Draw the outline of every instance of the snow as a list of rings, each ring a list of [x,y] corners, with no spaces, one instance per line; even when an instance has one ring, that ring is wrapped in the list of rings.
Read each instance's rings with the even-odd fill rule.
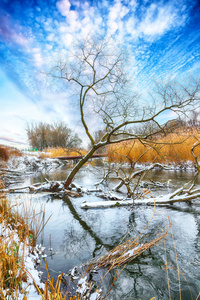
[[[100,299],[100,294],[96,292],[92,294],[91,293],[90,300],[96,300]]]
[[[200,193],[188,195],[189,194],[177,195],[175,194],[180,190],[178,190],[173,193],[156,197],[145,198],[137,199],[129,199],[113,201],[106,201],[88,202],[84,202],[80,205],[82,209],[93,208],[104,208],[115,207],[133,205],[155,205],[153,204],[164,205],[168,204],[171,202],[187,201],[200,197]]]
[[[77,293],[81,293],[79,294],[83,295],[87,292],[88,288],[87,276],[84,277],[79,279],[81,280],[78,281],[78,286]]]
[[[140,249],[140,246],[138,246],[134,248],[127,251],[122,255],[124,256],[128,256],[126,255],[131,256],[136,252],[136,251],[139,247]]]
[[[106,201],[88,202],[84,202],[81,204],[81,208],[103,208],[112,207],[125,206],[137,204],[148,204],[149,202],[154,203],[155,198],[148,198],[144,199],[133,200],[133,199],[128,200]]]
[[[87,276],[84,277],[79,279],[78,284],[77,293],[78,293],[82,296],[81,299],[96,300],[100,299],[100,298],[102,291],[101,289],[96,291],[90,295],[86,294],[88,293],[86,292],[90,290],[88,281]],[[84,296],[85,294],[85,298]]]
[[[133,200],[125,200],[123,201],[105,201],[89,202],[85,202],[81,204],[81,208],[103,208],[110,207],[125,206],[133,204]]]
[[[70,274],[72,277],[76,277],[75,276],[77,273],[77,267],[76,266],[71,270]]]
[[[31,255],[30,253],[30,255],[25,257],[25,267],[29,274],[30,272],[31,276],[28,276],[28,281],[27,283],[23,283],[23,289],[27,291],[28,293],[28,299],[39,299],[41,300],[41,297],[37,292],[33,282],[35,282],[38,286],[40,288],[44,289],[45,286],[44,285],[41,281],[39,276],[39,272],[35,269],[34,262],[36,255]],[[24,300],[23,299],[24,295],[22,294],[20,294],[18,299]]]
[[[28,245],[28,240],[23,243],[19,243],[19,238],[16,230],[10,229],[7,224],[6,227],[3,221],[0,225],[0,231],[3,238],[5,239],[9,238],[8,248],[10,244],[11,246],[11,242],[14,241],[20,245],[19,250],[19,255],[24,258],[25,270],[27,274],[27,282],[23,282],[22,285],[23,293],[18,292],[17,300],[23,300],[26,292],[27,299],[41,300],[41,295],[38,294],[35,284],[41,289],[45,290],[45,285],[42,283],[40,278],[41,272],[36,269],[35,264],[42,258],[47,256],[44,254],[45,248],[41,244],[36,246],[34,250],[30,252],[31,249]],[[95,300],[100,299],[101,291],[97,291],[89,295],[90,285],[88,281],[87,276],[79,279],[78,284],[77,292],[83,296],[82,299]],[[71,276],[75,279],[80,278],[75,276],[77,272],[77,267],[74,267],[71,271]],[[87,292],[87,298],[83,297]],[[10,273],[12,276],[12,272],[10,269]],[[6,289],[4,293],[6,296]],[[7,297],[6,300],[11,299]]]

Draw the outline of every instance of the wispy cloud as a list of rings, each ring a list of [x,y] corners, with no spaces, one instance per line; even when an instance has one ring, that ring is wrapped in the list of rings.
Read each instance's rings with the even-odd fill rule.
[[[19,145],[26,145],[26,143],[12,138],[3,136],[0,136],[0,142],[8,142],[12,144]]]
[[[19,46],[25,48],[29,45],[29,40],[24,36],[23,35],[23,31],[21,26],[18,27],[18,29],[16,25],[14,29],[14,27],[11,22],[10,17],[6,15],[2,15],[4,16],[0,16],[0,38],[8,43],[9,43],[12,45],[14,44]]]

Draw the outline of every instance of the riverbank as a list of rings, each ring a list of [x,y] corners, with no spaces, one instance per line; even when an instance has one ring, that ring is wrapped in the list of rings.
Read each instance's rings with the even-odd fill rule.
[[[39,259],[39,252],[36,246],[36,236],[34,230],[29,224],[32,221],[36,222],[38,220],[30,220],[30,216],[26,215],[26,219],[22,217],[18,210],[17,204],[11,205],[5,194],[0,192],[0,228],[1,232],[0,255],[1,274],[0,287],[1,300],[14,299],[24,300],[27,299],[42,299],[38,294],[37,289],[44,289],[44,284],[40,281],[39,273],[35,268],[36,261]],[[0,189],[2,189],[1,185]]]

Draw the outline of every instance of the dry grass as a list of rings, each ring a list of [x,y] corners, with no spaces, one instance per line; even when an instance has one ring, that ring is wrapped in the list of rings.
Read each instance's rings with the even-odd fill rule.
[[[54,285],[54,279],[50,277],[46,263],[46,265],[48,278],[45,284],[44,290],[39,288],[35,282],[30,272],[26,269],[25,262],[25,257],[27,254],[28,249],[33,249],[36,243],[37,237],[41,232],[48,221],[44,222],[45,215],[44,211],[36,213],[33,207],[29,207],[23,204],[20,208],[19,204],[11,205],[6,195],[2,192],[3,188],[3,184],[0,181],[0,299],[4,300],[11,299],[18,299],[20,292],[23,296],[24,300],[28,299],[29,295],[23,287],[23,283],[28,282],[28,277],[32,278],[36,291],[41,297],[41,299],[50,300],[78,300],[80,299],[79,295],[71,297],[64,295],[61,288],[62,274],[58,276],[57,280]]]
[[[142,231],[136,238],[132,239],[128,239],[127,241],[123,242],[126,237],[127,236],[125,236],[120,244],[112,250],[106,254],[95,261],[95,260],[91,263],[89,268],[93,268],[96,266],[99,268],[108,268],[112,269],[114,268],[118,268],[123,265],[124,265],[133,260],[142,253],[148,249],[158,244],[161,240],[165,238],[168,232],[171,228],[171,223],[169,217],[168,219],[169,223],[169,227],[166,231],[159,234],[157,234],[157,237],[149,242],[144,243],[144,237],[147,238],[147,234],[143,235],[154,217],[156,207],[154,204],[154,210],[151,217],[149,221],[145,227]]]
[[[194,131],[193,132],[189,132],[180,131],[175,133],[170,133],[166,136],[158,138],[150,143],[152,144],[142,143],[137,140],[124,142],[120,144],[116,144],[109,146],[108,151],[108,157],[110,162],[132,162],[148,163],[152,162],[167,163],[173,163],[178,164],[189,161],[194,161],[194,158],[191,153],[191,149],[193,144],[197,141],[198,137],[198,133]],[[199,152],[200,150],[200,146],[196,151]]]
[[[19,150],[16,148],[9,148],[9,157],[19,157],[23,156],[23,153]]]
[[[8,161],[8,159],[14,156],[16,157],[24,155],[16,148],[10,147],[1,145],[0,148],[0,161],[6,161],[4,162]]]
[[[99,268],[106,268],[110,267],[113,268],[117,268],[130,262],[133,260],[145,251],[158,244],[167,234],[171,227],[171,224],[169,228],[166,232],[165,232],[158,235],[158,237],[149,242],[144,243],[140,245],[138,238],[134,240],[129,240],[119,245],[111,251],[109,252],[104,256],[99,259],[95,263],[95,265]]]
[[[59,147],[55,148],[51,148],[45,149],[44,153],[41,154],[41,157],[55,157],[70,156],[74,156],[83,155],[83,156],[88,152],[85,150],[81,149],[70,149]]]
[[[0,245],[0,291],[1,299],[8,299],[5,297],[10,296],[14,299],[18,299],[18,293],[21,292],[23,293],[22,287],[22,283],[27,281],[27,275],[25,269],[24,259],[25,251],[27,246],[32,247],[35,245],[34,239],[30,237],[34,236],[34,232],[30,229],[28,225],[23,219],[17,212],[13,212],[13,208],[7,200],[5,194],[1,193],[0,196],[0,226],[1,230]],[[2,185],[0,188],[2,189]]]
[[[44,290],[39,289],[37,285],[35,283],[36,290],[37,288],[38,293],[41,297],[41,299],[46,300],[66,300],[66,298],[63,294],[63,292],[61,288],[62,276],[64,275],[60,274],[58,277],[56,281],[56,284],[54,284],[54,278],[52,278],[50,277],[46,260],[45,258],[45,262],[47,273],[48,280],[45,282],[45,286]],[[31,277],[31,274],[30,275]]]

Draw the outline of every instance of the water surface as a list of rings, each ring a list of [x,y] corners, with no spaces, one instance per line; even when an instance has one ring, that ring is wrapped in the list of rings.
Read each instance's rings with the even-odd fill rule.
[[[104,254],[118,245],[125,235],[136,237],[145,227],[152,216],[154,208],[142,206],[128,207],[121,207],[101,209],[82,210],[80,206],[83,201],[100,201],[94,194],[85,195],[81,198],[61,198],[51,195],[37,195],[31,196],[31,202],[45,204],[46,218],[51,215],[49,222],[46,226],[43,243],[47,250],[51,245],[56,254],[52,256],[48,251],[48,264],[51,275],[56,277],[60,272],[67,273],[76,265],[80,265]],[[149,240],[155,238],[156,234],[168,228],[168,216],[171,220],[173,236],[169,233],[165,240],[166,242],[167,263],[169,270],[169,278],[171,299],[179,299],[179,287],[177,271],[177,260],[180,272],[182,300],[196,299],[200,290],[200,210],[200,200],[194,200],[191,204],[180,203],[164,207],[157,207],[152,221],[146,230]],[[164,242],[160,244],[140,256],[125,267],[107,299],[121,300],[140,299],[144,300],[154,298],[159,299],[169,299]],[[164,182],[171,178],[173,186],[162,190],[153,191],[161,194],[170,192],[192,179],[192,172],[169,171],[153,171],[144,179]],[[78,184],[89,188],[94,187],[94,183],[101,179],[102,167],[95,168],[87,166],[80,171],[75,180]],[[32,182],[42,181],[46,178],[57,180],[65,180],[68,170],[61,170],[51,174],[45,174],[32,178]],[[114,270],[105,281],[104,287],[108,290],[112,282],[114,274]],[[107,190],[117,183],[113,181],[106,188]],[[177,253],[177,259],[175,254],[175,248]],[[44,269],[43,263],[40,268]],[[199,178],[197,184],[200,184]]]

